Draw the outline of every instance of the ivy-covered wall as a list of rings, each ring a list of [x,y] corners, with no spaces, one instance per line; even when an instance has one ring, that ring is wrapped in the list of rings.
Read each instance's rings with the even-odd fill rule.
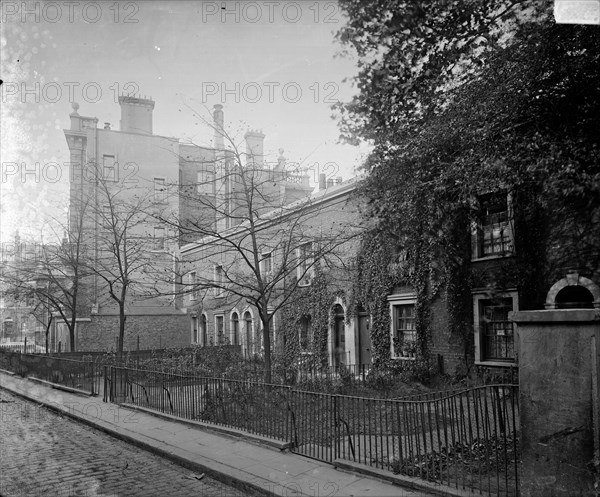
[[[285,336],[284,360],[288,364],[292,364],[299,360],[317,367],[329,365],[329,340],[334,318],[333,310],[336,300],[340,299],[347,311],[345,315],[346,322],[351,318],[351,312],[348,305],[348,298],[346,290],[339,283],[346,280],[340,269],[336,271],[325,271],[317,264],[315,270],[315,275],[310,286],[297,288],[296,297],[283,309],[282,321],[288,324],[283,329]],[[302,331],[302,319],[310,317],[311,326],[309,332],[308,343],[305,350],[301,350],[300,338]]]
[[[407,3],[405,12],[397,5],[387,10],[376,2],[348,0],[341,3],[349,19],[338,35],[344,47],[354,50],[361,64],[354,81],[360,89],[351,101],[336,106],[343,135],[351,144],[365,139],[374,145],[363,167],[368,174],[363,190],[368,216],[374,225],[360,255],[366,263],[357,292],[375,314],[373,330],[378,347],[385,343],[387,319],[382,286],[391,292],[395,283],[390,263],[408,267],[407,279],[416,292],[416,321],[420,358],[436,361],[437,354],[444,354],[465,374],[473,363],[473,291],[498,296],[508,290],[517,292],[519,309],[540,309],[550,286],[570,271],[600,282],[600,141],[600,88],[595,82],[600,78],[600,36],[588,26],[556,24],[550,2],[512,4],[500,14],[490,2],[463,2],[466,23],[455,22],[456,2],[447,2],[429,6],[444,12],[445,16],[429,16]],[[488,249],[485,261],[471,261],[471,229],[483,216],[477,205],[482,196],[504,193],[511,198],[510,222],[514,236],[509,258]],[[430,44],[431,33],[443,33],[448,43]],[[378,348],[376,363],[385,364],[387,347]],[[493,230],[498,228],[492,207],[487,226]],[[398,252],[410,255],[405,261],[392,259]],[[446,373],[454,369],[445,361]],[[379,246],[387,247],[377,258]]]

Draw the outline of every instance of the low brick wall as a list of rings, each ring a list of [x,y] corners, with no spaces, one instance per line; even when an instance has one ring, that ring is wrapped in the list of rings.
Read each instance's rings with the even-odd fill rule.
[[[127,316],[125,329],[124,350],[136,350],[138,345],[137,340],[139,335],[139,348],[144,349],[184,347],[191,345],[191,337],[189,319],[185,314],[167,314],[163,315],[133,315]],[[119,317],[114,315],[91,315],[91,322],[83,322],[78,325],[77,344],[77,350],[84,351],[105,351],[116,350],[119,330]]]

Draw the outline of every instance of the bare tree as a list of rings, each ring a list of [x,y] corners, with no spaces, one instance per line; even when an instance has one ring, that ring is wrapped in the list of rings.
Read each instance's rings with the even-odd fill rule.
[[[14,298],[31,300],[34,304],[33,315],[39,320],[36,310],[45,309],[49,316],[56,313],[66,325],[69,333],[70,350],[75,351],[77,347],[75,337],[77,320],[85,300],[84,293],[84,280],[90,274],[87,268],[87,249],[84,236],[84,221],[88,207],[88,201],[80,204],[76,212],[72,213],[70,221],[66,224],[54,219],[49,225],[53,236],[51,240],[29,243],[29,247],[15,247],[15,255],[4,274],[4,281],[11,289]],[[48,333],[50,325],[50,317],[42,323],[46,325],[46,351],[48,351]]]
[[[262,326],[265,368],[264,382],[271,382],[271,317],[293,297],[298,287],[309,284],[316,265],[338,265],[343,263],[343,252],[357,232],[344,222],[343,214],[345,198],[337,201],[326,198],[324,192],[312,196],[307,177],[286,170],[282,159],[272,168],[267,167],[249,145],[244,153],[234,138],[227,133],[217,113],[214,122],[196,116],[215,131],[215,157],[201,162],[198,178],[179,185],[179,196],[190,208],[177,217],[162,220],[179,230],[182,239],[195,241],[183,247],[181,269],[178,275],[183,293],[206,291],[216,299],[227,296],[242,300],[257,310]]]
[[[95,201],[92,209],[95,226],[94,242],[95,254],[88,262],[88,270],[94,274],[99,282],[98,297],[102,302],[111,301],[118,307],[119,322],[118,345],[117,350],[119,354],[123,353],[127,310],[127,306],[137,300],[150,299],[160,293],[155,287],[157,279],[153,271],[159,271],[165,267],[163,263],[170,260],[171,256],[163,251],[163,246],[157,248],[156,243],[164,244],[164,238],[156,239],[153,232],[155,220],[159,211],[154,196],[155,192],[148,186],[141,184],[129,185],[123,180],[116,180],[104,177],[103,172],[92,164],[89,168],[93,172],[95,187]]]
[[[44,328],[44,333],[45,353],[48,354],[49,350],[49,338],[50,330],[52,323],[54,319],[53,312],[54,308],[51,304],[49,300],[44,301],[44,300],[38,298],[34,308],[33,307],[32,313],[38,323],[40,323]]]

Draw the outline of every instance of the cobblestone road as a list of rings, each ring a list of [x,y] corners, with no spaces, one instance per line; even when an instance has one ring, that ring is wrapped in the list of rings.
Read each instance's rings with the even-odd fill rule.
[[[199,475],[145,451],[139,449],[15,396],[0,390],[0,493],[1,497],[104,496],[118,497],[143,496],[194,497],[198,496],[209,497],[241,496],[246,494],[207,477],[198,480]]]

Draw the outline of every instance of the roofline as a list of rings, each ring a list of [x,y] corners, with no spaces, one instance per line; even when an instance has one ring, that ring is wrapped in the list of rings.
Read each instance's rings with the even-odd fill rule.
[[[290,210],[295,206],[302,207],[308,204],[310,208],[350,193],[356,189],[358,185],[367,175],[363,173],[352,178],[344,182],[313,193],[305,199],[301,199],[268,212],[259,218],[257,225],[262,225],[277,219],[282,219],[291,214]],[[181,254],[191,252],[203,246],[208,242],[215,238],[214,236],[206,236],[196,241],[183,245],[180,249]],[[223,234],[229,232],[232,234],[242,230],[244,223],[222,231]],[[286,208],[286,212],[281,211]]]
[[[142,136],[150,138],[159,138],[167,140],[178,144],[179,145],[182,143],[178,137],[170,137],[162,135],[132,132],[128,131],[124,131],[113,129],[108,130],[100,127],[94,128],[89,128],[82,130],[75,130],[63,128],[63,132],[66,134],[71,134],[77,136],[87,136],[88,131],[108,132],[115,133],[119,133],[138,136]]]

